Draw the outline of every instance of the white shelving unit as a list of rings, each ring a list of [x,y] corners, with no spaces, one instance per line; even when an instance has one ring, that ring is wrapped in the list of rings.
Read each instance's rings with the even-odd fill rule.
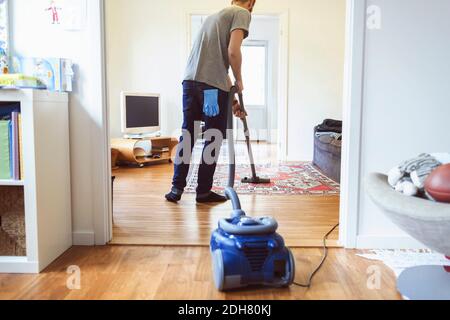
[[[0,187],[24,187],[26,243],[26,257],[0,257],[0,273],[39,273],[68,249],[72,246],[72,229],[70,175],[69,128],[68,96],[66,93],[56,93],[32,89],[28,90],[0,90],[0,102],[20,103],[22,122],[22,132],[24,171],[24,181],[0,180]]]
[[[24,182],[23,181],[7,180],[0,180],[0,186],[24,186]]]

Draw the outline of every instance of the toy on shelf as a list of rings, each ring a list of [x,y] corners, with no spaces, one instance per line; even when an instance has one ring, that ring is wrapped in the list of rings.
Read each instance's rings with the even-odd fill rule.
[[[72,81],[74,76],[72,60],[56,58],[34,58],[12,57],[11,61],[12,71],[14,73],[36,78],[43,83],[48,90],[59,92],[72,92]]]
[[[9,69],[9,62],[6,44],[6,42],[2,40],[0,40],[0,74],[3,74],[8,73]]]
[[[32,77],[21,74],[0,74],[0,88],[7,89],[25,88],[42,89],[46,89],[46,85],[36,77]]]

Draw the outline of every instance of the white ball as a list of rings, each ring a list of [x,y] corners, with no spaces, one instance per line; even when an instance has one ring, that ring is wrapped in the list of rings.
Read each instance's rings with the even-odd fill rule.
[[[398,182],[395,187],[395,191],[402,193],[403,193],[404,186],[403,182]]]
[[[403,193],[407,196],[413,196],[417,195],[419,190],[413,183],[408,181],[403,183]]]
[[[400,181],[403,177],[404,175],[397,166],[396,168],[391,169],[388,174],[388,181],[391,186],[395,188],[395,187]]]

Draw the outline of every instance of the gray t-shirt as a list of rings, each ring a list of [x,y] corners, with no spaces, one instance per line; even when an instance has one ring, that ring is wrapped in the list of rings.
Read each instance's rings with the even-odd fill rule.
[[[227,92],[229,92],[228,73],[230,66],[228,55],[228,49],[232,31],[239,29],[245,31],[245,38],[248,37],[251,18],[251,13],[247,10],[238,6],[233,5],[207,18],[202,27],[200,32],[197,37],[188,62],[185,75],[184,80],[191,80],[204,83]]]

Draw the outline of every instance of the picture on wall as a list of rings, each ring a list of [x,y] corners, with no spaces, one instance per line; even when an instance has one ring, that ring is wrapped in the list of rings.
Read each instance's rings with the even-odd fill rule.
[[[57,3],[57,1],[53,0],[51,0],[49,6],[50,7],[45,8],[45,11],[49,12],[49,16],[51,17],[51,23],[54,24],[60,24],[60,12],[62,9]]]
[[[50,0],[50,2],[44,7],[44,11],[46,15],[46,19],[50,25],[57,26],[61,26],[64,30],[71,31],[76,31],[81,30],[84,26],[86,19],[87,15],[86,10],[86,0]]]

